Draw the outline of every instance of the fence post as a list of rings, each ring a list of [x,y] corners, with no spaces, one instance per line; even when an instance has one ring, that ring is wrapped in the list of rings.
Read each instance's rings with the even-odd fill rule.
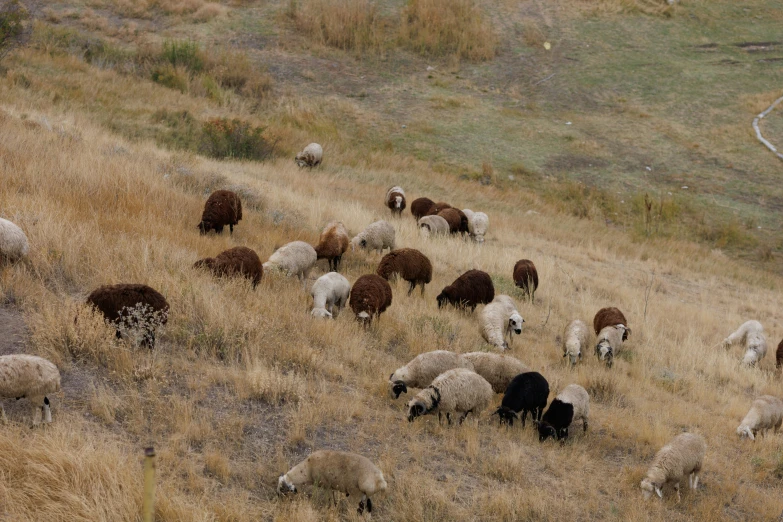
[[[143,522],[153,522],[154,512],[155,480],[155,451],[153,447],[145,448],[144,471],[143,513]]]

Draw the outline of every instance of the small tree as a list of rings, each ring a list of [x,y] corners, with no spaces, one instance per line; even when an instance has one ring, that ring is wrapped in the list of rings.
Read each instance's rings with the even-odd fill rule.
[[[32,6],[28,6],[19,0],[0,0],[0,62],[9,53],[15,49],[25,45],[30,39],[32,32],[32,15],[31,17]]]

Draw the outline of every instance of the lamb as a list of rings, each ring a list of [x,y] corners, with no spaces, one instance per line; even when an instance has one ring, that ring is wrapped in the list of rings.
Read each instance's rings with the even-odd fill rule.
[[[403,279],[409,283],[408,296],[412,293],[416,286],[420,284],[421,290],[421,294],[424,295],[425,285],[431,282],[432,274],[432,265],[429,259],[418,250],[410,248],[403,248],[389,252],[383,257],[377,269],[377,274],[387,280],[398,275]]]
[[[235,247],[224,251],[214,258],[207,258],[196,261],[193,266],[196,269],[204,267],[208,269],[216,276],[242,276],[250,280],[254,289],[263,277],[263,266],[256,252],[249,248],[245,247]]]
[[[589,335],[589,331],[587,325],[582,321],[577,319],[570,322],[565,328],[563,336],[563,357],[569,357],[569,362],[573,367],[581,359],[583,350],[586,349]]]
[[[392,304],[392,291],[388,281],[375,274],[368,274],[362,276],[356,280],[351,290],[349,303],[358,320],[365,326],[371,324],[373,317],[378,317]]]
[[[757,321],[751,320],[744,323],[733,333],[723,341],[722,346],[726,349],[739,342],[743,344],[746,350],[742,364],[751,367],[755,366],[757,362],[764,358],[767,352],[767,340],[763,330],[763,326]]]
[[[0,262],[4,259],[10,262],[14,262],[27,256],[29,252],[29,247],[28,238],[20,227],[8,220],[0,218]]]
[[[377,250],[380,254],[385,249],[394,250],[395,246],[395,231],[393,226],[386,221],[382,220],[371,224],[351,240],[351,246],[354,251],[357,247],[367,250]]]
[[[776,368],[780,370],[783,366],[783,340],[781,340],[776,351]]]
[[[517,287],[522,289],[528,296],[532,303],[534,300],[534,295],[539,283],[536,267],[531,260],[523,259],[516,262],[513,271],[513,279]]]
[[[323,150],[321,145],[317,143],[310,143],[301,151],[295,156],[295,163],[301,168],[306,167],[311,168],[316,167],[321,164],[323,155]]]
[[[0,355],[0,400],[11,398],[27,398],[32,408],[33,420],[31,425],[36,426],[41,422],[52,423],[49,395],[59,391],[61,382],[59,370],[52,362],[40,357],[22,354]],[[7,422],[5,412],[0,401],[0,417],[3,423]]]
[[[317,255],[315,249],[309,244],[303,241],[295,241],[286,244],[275,251],[263,265],[263,270],[268,271],[273,270],[284,271],[288,277],[297,276],[304,283],[317,259]]]
[[[116,333],[117,338],[121,338],[121,331],[123,327],[136,327],[142,331],[141,345],[153,349],[155,342],[155,329],[159,326],[165,325],[168,317],[169,305],[164,296],[154,289],[146,285],[140,284],[118,284],[100,286],[88,295],[86,302],[102,313],[106,321],[114,324],[117,328]]]
[[[329,222],[321,233],[318,244],[314,248],[317,255],[317,259],[322,259],[327,258],[330,271],[338,271],[342,256],[347,249],[350,241],[349,235],[342,222]]]
[[[424,216],[418,220],[418,224],[419,228],[428,232],[428,235],[446,235],[450,233],[450,227],[448,222],[441,216]]]
[[[494,297],[493,301],[488,304],[481,312],[479,323],[479,330],[485,341],[494,346],[503,350],[509,349],[509,344],[512,342],[514,333],[521,334],[524,320],[516,309],[516,305],[509,296],[501,294]]]
[[[277,489],[279,494],[297,491],[297,486],[313,484],[346,494],[346,496],[361,495],[357,513],[362,514],[366,506],[367,512],[372,513],[372,496],[386,491],[387,484],[380,469],[364,456],[354,453],[340,451],[320,450],[313,453],[287,472],[279,477]]]
[[[531,371],[527,366],[517,359],[509,355],[486,352],[470,352],[462,355],[464,359],[472,363],[474,371],[486,379],[492,387],[495,393],[504,393],[512,380],[519,374]]]
[[[480,212],[474,212],[469,209],[463,209],[463,212],[466,216],[468,220],[468,231],[470,235],[476,242],[480,243],[484,242],[484,237],[488,229],[489,221],[487,214]]]
[[[311,290],[311,294],[313,298],[313,307],[311,315],[315,317],[330,318],[336,319],[348,301],[351,286],[348,280],[342,275],[335,272],[330,272],[323,275],[316,280]]]
[[[439,375],[454,368],[464,368],[473,370],[474,366],[466,357],[450,351],[442,350],[436,350],[418,355],[404,366],[399,368],[392,373],[389,378],[390,392],[394,399],[398,399],[400,394],[407,393],[409,386],[413,388],[425,388]]]
[[[440,308],[445,304],[450,304],[454,306],[463,308],[470,307],[473,312],[477,305],[490,303],[494,298],[494,286],[490,276],[485,272],[478,270],[468,270],[456,279],[452,284],[445,287],[437,297],[438,308]]]
[[[628,323],[623,313],[617,307],[607,307],[599,310],[596,314],[594,318],[593,324],[596,335],[604,328],[607,326],[624,325],[627,327]],[[625,341],[631,333],[630,327],[625,331],[622,340]]]
[[[706,444],[702,436],[690,433],[682,433],[674,438],[671,442],[659,450],[647,472],[646,478],[642,480],[640,485],[645,499],[649,499],[654,491],[662,499],[662,489],[667,482],[673,485],[677,494],[677,502],[681,500],[679,484],[684,477],[688,476],[690,489],[696,490],[699,479],[698,475],[702,468],[706,448]]]
[[[385,201],[386,205],[391,211],[393,215],[401,216],[402,212],[406,207],[405,191],[399,186],[394,186],[387,190]]]
[[[500,406],[494,413],[498,415],[501,424],[506,423],[513,427],[514,419],[520,418],[520,411],[522,424],[524,428],[528,412],[532,413],[531,417],[534,422],[540,421],[544,409],[547,403],[549,392],[549,385],[547,381],[540,373],[527,371],[516,376],[509,383]]]
[[[742,438],[748,438],[755,441],[755,437],[760,431],[763,436],[768,429],[773,428],[776,434],[783,423],[783,401],[776,397],[768,395],[763,395],[754,400],[749,411],[736,430],[737,434]]]
[[[552,402],[538,425],[539,441],[542,442],[551,437],[564,441],[568,436],[568,427],[581,419],[583,425],[583,431],[586,432],[588,428],[589,406],[589,396],[587,392],[582,386],[575,384],[570,384],[561,391]]]
[[[623,338],[627,337],[626,333],[629,329],[621,324],[605,327],[598,333],[597,344],[595,350],[599,360],[604,361],[608,368],[612,367],[614,358],[618,353],[623,344]]]
[[[463,228],[467,231],[467,218],[464,219],[465,222],[463,227],[463,217],[457,209],[451,208],[447,208],[437,213],[437,215],[444,218],[449,225],[450,233],[455,234],[461,232]]]
[[[227,190],[219,190],[212,193],[206,201],[202,215],[201,222],[197,225],[202,235],[214,230],[216,234],[221,234],[225,225],[229,225],[230,229],[230,234],[233,234],[233,228],[242,218],[242,207],[240,198],[235,192]]]
[[[425,216],[430,215],[429,211],[435,203],[430,199],[425,197],[414,199],[411,205],[411,212],[414,217],[417,221],[421,218]]]
[[[408,404],[408,421],[411,422],[417,417],[431,413],[437,409],[440,424],[442,413],[446,416],[448,423],[451,424],[451,413],[460,413],[459,423],[461,424],[469,413],[479,414],[488,406],[494,395],[491,385],[482,377],[468,368],[455,368],[445,372],[434,379],[430,386],[419,392]]]

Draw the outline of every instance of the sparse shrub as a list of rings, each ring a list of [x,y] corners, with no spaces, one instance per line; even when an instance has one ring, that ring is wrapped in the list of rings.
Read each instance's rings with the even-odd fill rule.
[[[290,0],[287,11],[289,17],[292,18],[297,29],[319,43],[346,50],[357,50],[361,51],[382,46],[384,25],[378,14],[376,5],[368,0]]]
[[[187,92],[189,84],[187,72],[185,70],[176,68],[169,64],[164,65],[154,69],[151,76],[153,81],[159,84],[169,88],[178,90],[183,93]]]
[[[27,44],[30,39],[32,33],[31,14],[27,7],[19,0],[8,0],[0,4],[0,60],[2,60],[8,53],[17,48]]]
[[[614,378],[606,375],[597,375],[589,378],[584,387],[588,393],[592,401],[599,403],[608,404],[614,403],[618,399],[619,395]]]
[[[145,303],[138,303],[133,307],[126,307],[119,312],[117,322],[117,330],[121,333],[123,337],[129,340],[137,347],[144,343],[148,343],[149,347],[154,346],[154,338],[157,332],[165,323],[167,319],[167,311],[156,311],[152,307]]]
[[[272,148],[263,135],[265,129],[261,127],[255,127],[249,123],[238,119],[214,118],[204,123],[202,129],[202,135],[200,148],[203,153],[214,158],[231,158],[263,160],[271,154]]]
[[[162,60],[169,63],[173,68],[182,67],[193,74],[198,73],[204,70],[205,60],[204,54],[201,50],[196,42],[184,40],[180,41],[176,40],[167,40],[164,44],[162,49],[161,56]]]

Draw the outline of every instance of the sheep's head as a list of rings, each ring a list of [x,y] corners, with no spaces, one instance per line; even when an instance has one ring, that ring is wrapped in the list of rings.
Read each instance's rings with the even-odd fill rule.
[[[407,393],[408,391],[405,381],[399,380],[391,381],[392,376],[390,376],[390,390],[392,395],[394,399],[398,399],[402,393]]]
[[[443,305],[452,302],[451,297],[449,294],[449,287],[445,287],[442,291],[437,297],[438,308],[442,308]]]
[[[327,310],[323,308],[314,308],[311,312],[312,317],[325,318],[333,318],[333,315]]]
[[[508,407],[504,406],[500,406],[492,415],[498,415],[501,424],[508,424],[509,426],[513,426],[513,423],[516,418],[518,418],[518,413],[514,411]]]
[[[197,269],[201,268],[205,268],[210,269],[214,268],[216,262],[215,258],[206,258],[198,260],[194,263],[193,268]]]
[[[408,421],[411,422],[417,417],[427,414],[427,408],[425,404],[420,400],[414,399],[409,403],[408,412]]]
[[[207,220],[202,220],[197,226],[197,227],[202,235],[206,234],[209,230],[213,229],[213,223]]]
[[[613,362],[613,349],[608,340],[603,338],[596,346],[596,353],[601,361],[606,361],[607,366],[611,367]]]
[[[524,320],[519,313],[515,312],[510,316],[508,326],[509,330],[513,333],[520,334],[522,333],[522,327]]]
[[[758,352],[753,348],[749,348],[746,352],[742,361],[742,365],[748,367],[754,367],[759,359],[760,358]]]
[[[649,499],[652,495],[654,491],[661,499],[662,497],[662,484],[657,484],[653,482],[648,478],[643,479],[640,485],[645,499]]]
[[[483,235],[476,235],[475,237],[474,235],[474,240],[478,243],[483,243],[484,241],[485,240]]]
[[[577,364],[578,361],[581,360],[582,355],[581,350],[576,342],[577,346],[576,347],[570,346],[568,343],[566,346],[566,351],[563,355],[564,359],[567,355],[569,358],[569,362],[572,366]]]
[[[279,495],[283,495],[289,493],[296,493],[297,491],[296,486],[292,483],[288,481],[286,475],[284,474],[279,477],[278,482],[277,491]]]
[[[311,165],[313,160],[309,152],[301,151],[296,155],[295,160],[296,164],[300,167],[305,167]]]
[[[755,437],[752,431],[749,426],[743,425],[739,425],[736,431],[738,435],[739,435],[741,439],[748,438],[753,441],[755,441]]]
[[[371,322],[371,316],[368,312],[364,311],[356,315],[357,320],[364,326],[368,326]]]
[[[401,208],[402,202],[402,196],[399,196],[399,195],[395,197],[395,205],[394,205],[397,209]]]
[[[554,427],[549,423],[544,421],[540,422],[534,421],[539,433],[539,441],[543,442],[549,438],[557,438],[557,433]]]

